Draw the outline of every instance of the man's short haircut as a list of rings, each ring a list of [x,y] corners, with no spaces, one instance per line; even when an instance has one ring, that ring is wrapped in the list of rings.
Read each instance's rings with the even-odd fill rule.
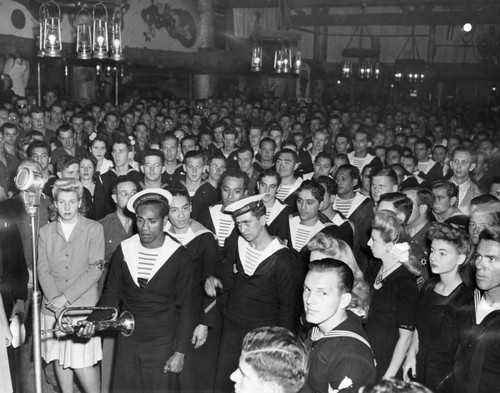
[[[312,180],[306,180],[302,182],[297,191],[298,194],[302,191],[309,190],[314,198],[320,203],[323,202],[324,198],[325,190],[321,184],[315,179],[310,179]]]
[[[283,136],[283,130],[281,126],[277,123],[272,123],[268,128],[268,134],[269,134],[273,131],[277,131],[281,133]]]
[[[347,154],[343,153],[338,153],[333,156],[334,161],[335,159],[339,159],[342,160],[346,162],[346,164],[349,164],[349,159]]]
[[[398,153],[401,158],[402,154],[402,149],[401,147],[397,145],[394,145],[389,147],[386,149],[386,153],[388,156],[389,152],[394,151]]]
[[[49,158],[51,154],[51,150],[50,147],[45,141],[35,140],[34,141],[30,143],[26,151],[27,156],[30,157],[32,156],[33,152],[34,149],[39,148],[43,148],[47,150],[45,151],[47,151]]]
[[[164,155],[162,151],[157,149],[147,149],[144,153],[142,161],[142,163],[144,166],[146,157],[148,157],[152,156],[159,157],[161,160],[162,167],[165,163],[165,159]]]
[[[140,121],[138,122],[133,126],[133,130],[134,132],[137,131],[138,127],[141,126],[145,127],[146,129],[147,130],[148,130],[148,126],[144,122]]]
[[[432,208],[434,203],[435,197],[431,190],[420,186],[414,186],[410,187],[407,187],[402,190],[402,192],[409,191],[415,191],[417,199],[417,207],[423,205],[427,205],[427,218],[430,218],[432,214]]]
[[[315,163],[317,162],[319,158],[324,158],[329,160],[330,162],[330,164],[333,168],[334,162],[334,160],[332,155],[327,153],[328,152],[321,151],[316,157],[314,161]]]
[[[112,149],[116,144],[125,144],[129,152],[132,151],[132,147],[130,139],[120,134],[115,134],[117,135],[113,135]]]
[[[243,340],[242,347],[242,353],[244,361],[251,366],[256,373],[259,379],[265,382],[274,383],[280,387],[283,392],[292,393],[298,393],[305,383],[308,370],[308,354],[302,342],[289,331],[282,327],[263,327],[257,328],[247,333]]]
[[[63,123],[62,125],[57,128],[56,133],[57,137],[60,137],[60,133],[70,131],[74,134],[74,131],[70,124]]]
[[[389,193],[381,194],[379,204],[382,202],[388,202],[392,203],[395,209],[399,212],[403,214],[404,218],[404,223],[406,224],[408,220],[411,215],[413,207],[413,201],[405,194],[401,192],[391,192]]]
[[[177,137],[175,135],[173,131],[169,131],[164,133],[163,133],[161,137],[161,145],[168,140],[173,140],[175,141],[177,146],[179,146],[179,141]]]
[[[424,137],[417,139],[414,144],[415,146],[419,144],[424,144],[426,147],[426,149],[430,149],[432,147],[432,143],[431,142],[428,138]]]
[[[299,163],[298,153],[290,149],[282,149],[278,154],[278,159],[280,158],[282,154],[286,153],[291,155],[295,164]]]
[[[90,115],[86,115],[88,116],[84,116],[83,120],[85,121],[83,122],[87,122],[89,121],[93,123],[94,125],[96,121],[94,117]]]
[[[454,197],[458,198],[458,186],[455,184],[449,181],[443,180],[439,180],[432,183],[431,188],[432,190],[437,189],[443,189],[446,191],[446,195],[450,198]]]
[[[228,125],[225,121],[221,120],[218,120],[213,124],[211,128],[212,130],[213,131],[218,128],[224,128],[224,131],[228,126]]]
[[[453,151],[451,156],[451,160],[453,161],[456,153],[467,153],[471,155],[471,163],[477,163],[477,153],[473,150],[463,146],[457,146]]]
[[[17,133],[18,132],[18,128],[16,124],[8,122],[5,122],[0,128],[0,132],[3,136],[6,129],[15,129]]]
[[[277,186],[279,187],[281,183],[282,179],[281,177],[274,167],[272,168],[265,169],[263,172],[261,172],[258,178],[258,182],[261,182],[264,177],[274,177],[277,181]]]
[[[276,143],[272,138],[266,137],[262,139],[261,140],[259,143],[259,148],[262,148],[263,144],[266,143],[271,143],[273,145],[273,149],[276,149]]]
[[[340,136],[340,138],[345,138],[348,143],[349,141],[349,136],[346,134],[342,132],[340,133],[336,136],[337,140]]]
[[[311,272],[324,272],[333,271],[337,272],[339,278],[338,282],[338,286],[339,290],[343,293],[351,293],[354,285],[354,276],[353,272],[349,266],[345,263],[339,260],[330,258],[323,259],[312,261],[308,264],[309,270]]]
[[[393,183],[393,185],[397,185],[398,183],[397,175],[395,171],[393,169],[389,168],[377,168],[372,174],[372,179],[375,177],[386,177],[390,179]]]
[[[495,227],[484,228],[481,232],[479,236],[479,241],[478,245],[482,240],[488,241],[488,240],[500,243],[500,226],[493,226]]]
[[[186,164],[187,160],[190,159],[200,159],[204,162],[202,163],[205,164],[205,158],[206,156],[201,152],[197,150],[193,150],[186,152],[186,154],[184,156],[183,163]]]
[[[360,128],[355,132],[354,136],[359,133],[364,134],[366,137],[368,142],[371,142],[372,140],[371,134],[370,133],[367,129],[361,128]]]
[[[471,211],[473,206],[480,206],[492,204],[498,204],[499,200],[494,196],[490,194],[482,194],[472,199],[470,203],[471,209]]]
[[[186,135],[181,139],[180,143],[181,147],[182,145],[185,141],[193,141],[196,147],[197,145],[198,147],[198,138],[193,135]]]
[[[224,136],[228,135],[232,135],[236,137],[234,138],[238,138],[238,132],[235,126],[234,125],[230,125],[229,127],[223,130],[223,134]]]
[[[331,177],[327,176],[319,176],[316,180],[317,180],[317,182],[323,186],[330,195],[336,195],[338,190],[337,184],[336,183]]]
[[[190,204],[192,202],[188,191],[185,187],[179,186],[174,186],[176,187],[168,188],[168,191],[171,193],[172,197],[178,196],[181,197],[185,197]]]
[[[413,162],[415,166],[415,168],[418,164],[418,160],[416,156],[412,154],[410,155],[403,155],[401,158],[401,160],[406,159],[411,159]]]
[[[120,119],[120,118],[117,112],[111,111],[112,112],[108,112],[105,116],[106,121],[110,116],[114,116],[117,120]]]
[[[128,182],[133,183],[136,187],[137,191],[139,189],[139,185],[133,178],[128,175],[121,175],[123,176],[118,176],[114,182],[112,184],[111,191],[113,195],[116,195],[118,185],[124,183]]]
[[[61,173],[72,165],[77,164],[79,165],[79,159],[75,157],[69,156],[62,156],[56,163],[56,173],[61,172]]]
[[[221,177],[220,184],[224,184],[225,179],[229,177],[237,178],[238,179],[242,179],[244,184],[244,190],[248,190],[249,181],[250,181],[248,174],[247,174],[240,169],[236,168],[232,167],[234,168],[229,168],[225,171]]]
[[[84,114],[81,112],[77,112],[72,115],[70,119],[70,123],[75,119],[80,119],[84,120]]]
[[[358,168],[356,166],[349,164],[343,164],[345,165],[341,165],[337,170],[337,172],[338,174],[340,170],[343,170],[347,172],[349,176],[352,180],[359,180],[360,173]]]
[[[223,160],[225,163],[226,161],[226,157],[220,151],[216,151],[210,154],[209,154],[207,163],[210,165],[211,164],[213,160],[217,159],[219,160]]]
[[[35,106],[33,107],[32,107],[29,113],[31,114],[29,115],[36,114],[41,114],[45,116],[45,113],[43,108],[39,106]]]
[[[251,153],[251,157],[253,160],[254,155],[254,151],[252,147],[248,145],[244,145],[240,147],[239,147],[237,151],[237,154],[241,154],[246,152],[250,152]]]

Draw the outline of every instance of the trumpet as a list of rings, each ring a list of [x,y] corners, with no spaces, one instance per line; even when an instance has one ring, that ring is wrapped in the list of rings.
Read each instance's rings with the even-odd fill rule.
[[[92,322],[96,331],[113,330],[118,330],[125,336],[129,336],[133,333],[135,326],[135,321],[133,315],[128,311],[124,311],[118,317],[118,308],[114,307],[65,307],[58,316],[57,323],[57,328],[42,330],[40,334],[47,334],[52,332],[59,331],[68,334],[73,334],[82,326],[81,321],[76,324],[69,324],[62,320],[68,312],[81,311],[112,311],[111,318]]]

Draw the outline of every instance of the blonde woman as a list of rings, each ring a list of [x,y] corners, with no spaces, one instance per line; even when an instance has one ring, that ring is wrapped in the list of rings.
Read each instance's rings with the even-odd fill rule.
[[[377,364],[377,379],[395,377],[401,378],[402,374],[401,367],[405,358],[415,327],[414,314],[418,300],[418,290],[415,275],[419,274],[420,269],[412,265],[412,260],[409,254],[409,236],[404,225],[392,211],[382,210],[375,214],[372,224],[371,236],[368,245],[371,249],[374,257],[367,269],[365,276],[371,289],[371,304],[365,328],[370,340]]]
[[[38,269],[39,281],[44,294],[41,323],[43,329],[51,329],[55,327],[57,317],[65,306],[94,306],[98,299],[98,281],[102,273],[95,262],[104,259],[104,237],[102,225],[86,218],[80,212],[84,186],[78,179],[63,179],[56,180],[53,190],[54,201],[58,216],[57,220],[46,225],[40,229]],[[42,338],[42,357],[48,363],[56,361],[56,374],[62,393],[72,393],[74,374],[78,377],[85,393],[100,392],[99,371],[95,364],[102,359],[100,338],[82,339],[72,335],[57,337],[45,334]]]

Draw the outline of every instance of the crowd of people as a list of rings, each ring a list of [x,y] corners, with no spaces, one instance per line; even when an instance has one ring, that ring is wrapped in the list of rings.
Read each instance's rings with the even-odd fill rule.
[[[77,387],[84,392],[312,392],[405,391],[447,393],[494,393],[500,384],[500,116],[491,106],[440,108],[428,102],[394,100],[383,103],[313,99],[308,103],[273,97],[251,98],[242,93],[230,97],[189,100],[156,96],[124,102],[117,106],[109,102],[81,107],[47,90],[43,107],[15,94],[0,109],[0,342],[0,392],[33,392],[31,336],[19,344],[8,325],[15,317],[29,326],[34,267],[43,296],[41,314],[44,378],[57,392],[70,393]],[[38,209],[37,262],[33,261],[30,217],[25,206],[32,194],[16,189],[16,175],[27,170],[44,180]],[[136,325],[131,336],[99,328],[97,323],[110,317],[109,307],[132,313]]]

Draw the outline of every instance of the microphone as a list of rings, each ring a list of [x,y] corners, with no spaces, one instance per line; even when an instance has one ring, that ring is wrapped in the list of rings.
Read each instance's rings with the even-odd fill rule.
[[[23,200],[25,204],[28,209],[37,207],[40,205],[41,193],[44,185],[44,181],[43,177],[41,173],[32,169],[25,167],[20,170],[15,179],[15,185],[18,190],[22,191]]]

